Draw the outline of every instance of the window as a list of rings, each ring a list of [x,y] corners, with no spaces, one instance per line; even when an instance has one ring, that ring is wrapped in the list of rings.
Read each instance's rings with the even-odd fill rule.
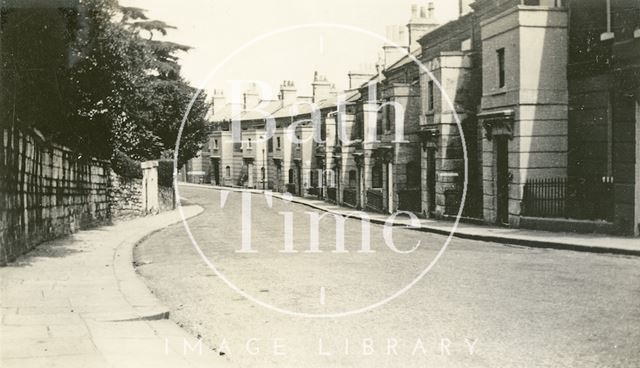
[[[386,118],[385,125],[385,130],[387,131],[391,131],[391,122],[393,119],[393,109],[391,105],[385,105],[385,120]]]
[[[225,175],[227,178],[231,177],[231,171],[230,166],[226,166],[225,171]]]
[[[263,167],[261,167],[261,177],[263,181],[265,178],[265,168]]]
[[[382,164],[378,163],[376,163],[373,168],[372,173],[372,187],[375,188],[382,188],[383,186],[383,179],[382,181],[383,173],[383,169]]]
[[[281,147],[281,138],[279,137],[277,137],[277,148],[280,149]]]
[[[314,188],[318,186],[317,173],[314,169],[311,169],[310,172],[310,179],[311,187],[315,187]]]
[[[428,109],[429,111],[433,111],[435,107],[434,85],[434,81],[430,80],[428,83]]]
[[[294,182],[294,171],[293,169],[289,169],[288,174],[288,180],[289,184],[293,184]]]
[[[356,170],[350,170],[349,173],[349,187],[353,188],[357,186],[357,175]]]
[[[268,152],[273,152],[273,138],[269,138],[268,143]]]
[[[252,141],[250,137],[248,140],[248,147],[251,148],[252,146]]]
[[[503,48],[498,50],[497,51],[498,75],[498,84],[499,88],[503,88],[506,86],[505,63],[505,49]]]
[[[214,139],[214,149],[218,149],[218,140],[216,139]]]

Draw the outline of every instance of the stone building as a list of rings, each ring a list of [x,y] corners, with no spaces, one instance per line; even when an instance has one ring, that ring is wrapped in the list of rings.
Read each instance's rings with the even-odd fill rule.
[[[329,81],[315,73],[312,98],[300,98],[292,81],[282,83],[279,100],[264,104],[274,122],[272,138],[262,145],[256,144],[267,131],[267,119],[245,111],[240,116],[243,145],[231,143],[230,114],[226,111],[213,114],[220,128],[213,132],[210,147],[214,182],[220,185],[242,185],[319,198],[342,205],[388,213],[404,210],[435,218],[461,218],[506,226],[568,231],[599,231],[638,235],[640,220],[640,126],[640,3],[634,0],[462,0],[460,18],[440,26],[433,17],[433,6],[414,7],[407,27],[388,27],[388,39],[375,72],[371,69],[349,72],[349,90],[337,95]],[[248,97],[243,107],[252,106]]]

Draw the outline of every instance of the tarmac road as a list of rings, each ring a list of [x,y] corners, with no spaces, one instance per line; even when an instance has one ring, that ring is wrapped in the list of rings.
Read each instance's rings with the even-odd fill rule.
[[[229,287],[199,256],[181,224],[154,234],[136,248],[135,258],[145,282],[172,311],[171,318],[241,367],[640,367],[640,258],[520,247],[454,238],[435,266],[407,292],[377,308],[358,314],[335,318],[311,318],[288,315],[259,305]],[[320,220],[318,231],[320,252],[310,252],[310,208],[273,198],[271,209],[262,195],[251,195],[252,253],[238,253],[242,246],[242,194],[230,192],[222,209],[219,190],[181,187],[181,195],[206,208],[203,214],[188,221],[194,237],[206,256],[229,281],[255,299],[272,306],[300,314],[344,313],[380,302],[412,282],[429,265],[443,245],[447,237],[394,227],[393,244],[402,254],[385,245],[383,226],[371,224],[371,252],[361,252],[361,222],[345,220],[345,252],[336,252],[335,220],[329,215]],[[292,245],[297,252],[285,253],[285,217],[293,220]],[[420,246],[414,252],[408,252],[420,241]]]

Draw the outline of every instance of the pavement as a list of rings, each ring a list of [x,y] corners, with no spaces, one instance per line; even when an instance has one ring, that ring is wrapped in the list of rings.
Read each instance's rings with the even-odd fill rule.
[[[133,247],[152,233],[182,220],[178,210],[80,232],[40,245],[35,250],[0,270],[1,289],[0,364],[3,368],[54,367],[210,367],[227,366],[224,358],[204,346],[168,318],[169,312],[147,288],[133,267]],[[186,218],[201,214],[202,208],[198,206],[182,206]]]
[[[453,232],[454,222],[445,220],[419,219],[420,225],[411,229],[415,230],[443,235],[453,234],[457,238],[531,247],[569,250],[585,252],[640,256],[640,238],[627,237],[590,233],[554,232],[473,224],[460,222]],[[362,213],[366,213],[372,223],[384,224],[388,221],[395,226],[408,227],[411,221],[405,217],[390,219],[388,215],[372,212],[359,211],[320,200],[287,195],[286,199],[294,203],[302,204],[314,209],[358,219],[363,218]],[[180,186],[206,188],[236,192],[250,192],[256,194],[263,194],[264,190],[223,187],[199,184],[181,183]],[[285,199],[285,195],[277,192],[271,192],[274,198]]]

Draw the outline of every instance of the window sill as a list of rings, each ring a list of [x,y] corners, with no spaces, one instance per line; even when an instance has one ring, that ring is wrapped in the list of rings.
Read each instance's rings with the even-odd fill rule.
[[[487,96],[495,96],[506,95],[508,91],[507,92],[507,87],[503,87],[495,90],[493,90],[486,95]]]

